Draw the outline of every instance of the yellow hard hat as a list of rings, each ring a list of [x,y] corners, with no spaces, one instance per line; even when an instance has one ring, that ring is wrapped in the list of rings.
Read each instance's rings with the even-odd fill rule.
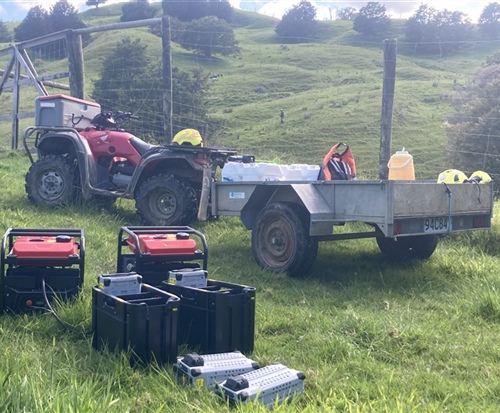
[[[455,184],[467,182],[468,180],[467,176],[461,171],[456,169],[449,169],[440,173],[437,180],[437,183]]]
[[[492,179],[489,174],[483,171],[474,171],[476,172],[472,173],[469,179],[470,182],[480,183],[483,184],[488,183],[492,181]]]
[[[199,146],[203,146],[203,140],[199,131],[194,129],[185,129],[180,131],[176,134],[172,140],[172,144],[185,145]]]

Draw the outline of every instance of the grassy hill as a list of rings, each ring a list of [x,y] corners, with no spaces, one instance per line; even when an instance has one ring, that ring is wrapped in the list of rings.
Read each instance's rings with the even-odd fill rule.
[[[241,48],[241,55],[208,60],[173,44],[173,65],[183,70],[200,68],[208,73],[224,75],[212,84],[209,99],[209,117],[224,125],[223,130],[208,144],[234,147],[242,152],[253,153],[261,160],[278,159],[282,162],[319,163],[326,152],[336,141],[343,141],[352,146],[361,178],[378,177],[378,161],[383,73],[383,38],[367,40],[352,30],[352,23],[344,21],[320,21],[317,35],[304,44],[283,44],[275,36],[276,19],[245,11],[236,11],[233,26]],[[465,84],[471,74],[499,45],[495,42],[472,42],[458,54],[445,57],[422,57],[414,55],[414,45],[404,44],[404,21],[395,21],[389,38],[399,39],[394,107],[392,152],[405,147],[415,157],[417,179],[434,178],[441,171],[453,166],[446,162],[447,145],[442,123],[452,111],[448,97],[452,94],[455,83]],[[159,59],[162,42],[145,28],[94,33],[84,52],[87,87],[90,91],[99,72],[102,60],[123,36],[141,39],[152,59]],[[86,11],[81,15],[88,27],[117,22],[121,14],[121,4],[116,4]],[[63,70],[65,62],[35,62],[47,70],[59,65]],[[9,97],[3,94],[0,104],[10,109]],[[279,121],[280,108],[285,110],[285,122],[282,126]],[[4,122],[0,127],[8,133],[9,125]],[[24,106],[32,106],[32,93]],[[7,133],[0,146],[5,148]],[[162,13],[158,5],[158,17]],[[30,124],[27,119],[22,126]]]

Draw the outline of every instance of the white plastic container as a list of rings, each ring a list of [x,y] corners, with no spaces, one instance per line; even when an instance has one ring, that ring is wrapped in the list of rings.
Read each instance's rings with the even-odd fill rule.
[[[281,170],[280,165],[271,163],[249,163],[247,164],[242,164],[242,168],[241,173],[242,181],[270,181],[283,180],[283,175]]]
[[[248,164],[243,164],[239,162],[229,162],[224,165],[221,174],[222,182],[235,182],[243,180],[243,166]]]
[[[299,164],[292,164],[291,167],[296,167],[300,168],[302,175],[302,180],[310,181],[314,181],[318,179],[319,171],[320,171],[320,167],[319,165]]]
[[[300,165],[295,165],[291,164],[293,165],[280,165],[281,170],[283,177],[284,180],[298,181],[303,180],[303,176],[302,171]]]

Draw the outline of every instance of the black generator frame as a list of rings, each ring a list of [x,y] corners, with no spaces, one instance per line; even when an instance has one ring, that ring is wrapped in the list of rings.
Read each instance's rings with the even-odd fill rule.
[[[202,269],[207,271],[208,259],[208,248],[205,236],[200,232],[188,226],[127,226],[120,229],[118,237],[117,273],[135,272],[143,277],[143,282],[152,286],[161,287],[163,281],[168,278],[168,272],[172,270],[187,268],[200,268],[199,262],[202,261]],[[194,235],[201,241],[202,249],[198,249],[194,254],[152,254],[140,249],[139,235],[145,235],[176,234],[178,233],[186,233],[190,235]],[[128,253],[123,253],[123,248],[130,248],[127,239],[131,236],[134,242],[135,251]],[[129,264],[133,264],[132,268],[127,268]]]
[[[24,228],[9,228],[3,236],[0,255],[0,307],[3,312],[18,312],[47,309],[54,298],[63,299],[68,299],[77,295],[83,287],[85,267],[85,239],[83,229],[54,228],[46,229]],[[35,258],[19,257],[10,253],[16,240],[19,236],[49,237],[66,236],[74,238],[78,246],[78,254],[72,255],[65,258],[43,257]],[[33,306],[26,305],[29,299],[33,302]]]

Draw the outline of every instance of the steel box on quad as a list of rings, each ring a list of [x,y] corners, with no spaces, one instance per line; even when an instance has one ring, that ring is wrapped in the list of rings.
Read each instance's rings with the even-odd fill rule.
[[[202,265],[202,270],[207,270],[208,248],[204,235],[188,226],[133,226],[129,227],[122,227],[119,232],[118,239],[117,273],[134,272],[141,275],[144,283],[158,287],[161,287],[163,281],[168,280],[170,271],[184,269],[200,269],[200,261]],[[201,245],[201,249],[197,244],[196,238]]]
[[[17,229],[9,228],[2,238],[0,273],[1,309],[7,312],[20,312],[46,308],[56,299],[68,299],[77,295],[82,288],[84,277],[85,245],[84,233],[82,229]]]

